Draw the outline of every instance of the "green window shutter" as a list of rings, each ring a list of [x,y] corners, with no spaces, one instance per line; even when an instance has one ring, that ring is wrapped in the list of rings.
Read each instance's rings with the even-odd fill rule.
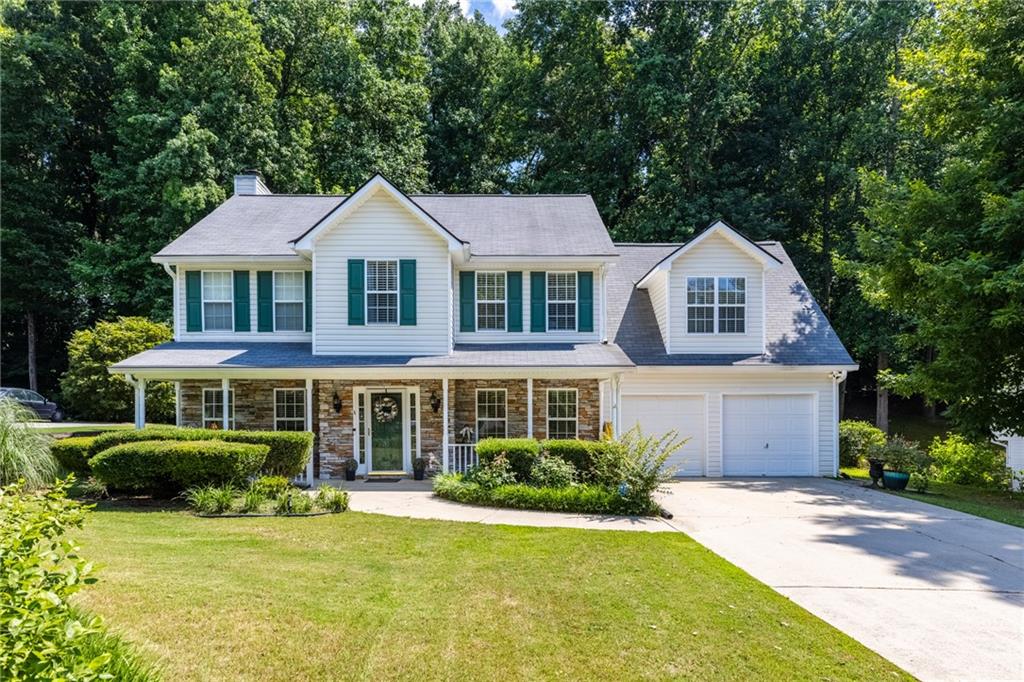
[[[348,325],[365,325],[365,261],[361,259],[348,259]]]
[[[546,300],[547,296],[546,287],[546,272],[530,272],[531,320],[530,328],[531,332],[540,332],[542,333],[546,331]]]
[[[594,332],[593,307],[593,272],[577,272],[577,284],[578,332]]]
[[[250,302],[249,271],[234,271],[233,275],[234,281],[234,331],[239,332],[249,332],[251,329],[250,318]]]
[[[522,272],[508,272],[506,275],[506,297],[507,331],[512,332],[523,332],[522,306]]]
[[[402,259],[399,263],[399,298],[400,326],[416,326],[416,262],[413,258],[408,260]]]
[[[304,277],[305,321],[305,331],[312,332],[312,307],[313,303],[312,286],[313,275],[312,271],[306,271]]]
[[[257,332],[273,332],[273,273],[270,271],[259,271],[257,274]]]
[[[186,293],[186,328],[188,332],[202,332],[202,294],[201,290],[202,284],[200,271],[185,271]]]
[[[471,332],[475,331],[475,272],[471,271],[461,271],[459,275],[460,303],[460,331],[467,332]]]

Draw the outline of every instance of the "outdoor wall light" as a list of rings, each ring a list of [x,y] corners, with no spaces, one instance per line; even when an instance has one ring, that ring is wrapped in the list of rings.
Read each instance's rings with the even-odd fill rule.
[[[438,412],[441,406],[441,400],[436,394],[433,390],[430,397],[430,405],[434,413]]]
[[[340,414],[342,409],[342,401],[340,396],[336,390],[333,395],[333,399],[332,403],[334,409],[337,414]]]

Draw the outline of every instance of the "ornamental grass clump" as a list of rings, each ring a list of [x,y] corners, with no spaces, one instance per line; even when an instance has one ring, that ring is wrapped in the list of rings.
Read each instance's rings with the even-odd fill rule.
[[[306,514],[312,512],[313,502],[312,498],[301,491],[294,490],[283,493],[275,500],[274,507],[274,512],[279,515],[296,514]]]
[[[208,485],[193,487],[186,491],[185,498],[190,507],[200,514],[222,514],[230,511],[236,496],[236,491],[233,487]]]
[[[58,465],[51,453],[52,437],[31,427],[30,422],[35,419],[35,413],[11,399],[3,397],[0,401],[0,485],[10,485],[22,480],[26,489],[37,489],[50,485],[57,477]]]
[[[322,510],[334,513],[339,513],[347,510],[349,503],[349,496],[346,491],[334,488],[326,484],[322,484],[319,488],[314,502],[317,507]]]

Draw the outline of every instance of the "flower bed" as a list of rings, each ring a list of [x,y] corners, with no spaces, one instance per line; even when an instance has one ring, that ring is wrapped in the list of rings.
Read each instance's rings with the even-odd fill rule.
[[[349,503],[348,492],[322,485],[314,497],[291,485],[286,479],[279,477],[264,477],[254,481],[246,488],[231,486],[202,486],[189,489],[184,495],[189,506],[198,516],[223,518],[259,516],[315,516],[346,511]]]

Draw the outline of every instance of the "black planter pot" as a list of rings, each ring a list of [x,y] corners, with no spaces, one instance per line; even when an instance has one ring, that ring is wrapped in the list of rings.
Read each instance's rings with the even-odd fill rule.
[[[883,478],[884,487],[888,490],[899,491],[905,490],[908,484],[910,477],[910,473],[891,471],[884,471]]]
[[[424,480],[425,471],[423,470],[414,470],[414,480],[421,481],[419,480]]]
[[[345,481],[355,481],[356,477],[356,470],[351,470],[345,469]]]
[[[878,459],[869,459],[869,475],[872,481],[872,486],[877,487],[881,479],[883,479],[883,461]]]

